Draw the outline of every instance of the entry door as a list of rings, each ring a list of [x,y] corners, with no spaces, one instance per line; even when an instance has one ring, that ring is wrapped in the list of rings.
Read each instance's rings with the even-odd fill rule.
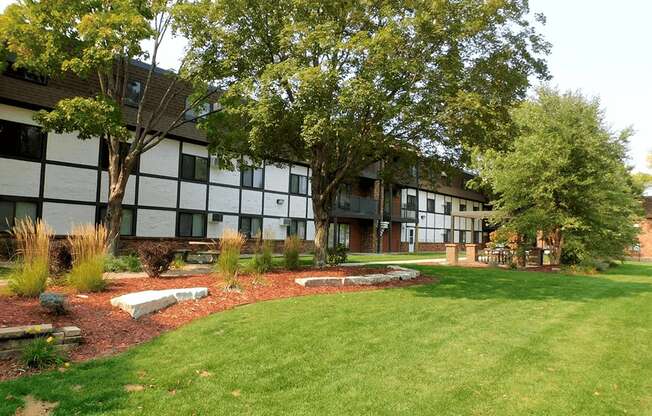
[[[409,251],[410,253],[414,253],[415,249],[415,229],[411,228],[409,229],[408,230],[408,245]]]

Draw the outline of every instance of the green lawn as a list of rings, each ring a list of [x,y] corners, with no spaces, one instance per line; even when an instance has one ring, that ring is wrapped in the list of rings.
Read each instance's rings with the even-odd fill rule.
[[[249,305],[208,317],[113,358],[75,365],[65,373],[54,372],[0,384],[0,398],[30,394],[44,400],[60,402],[56,414],[167,415],[360,415],[652,415],[652,265],[627,264],[600,276],[573,276],[488,269],[468,269],[437,266],[417,268],[440,277],[440,283],[398,289],[296,298]],[[12,415],[19,403],[15,400],[0,400],[0,414]],[[126,392],[125,384],[144,385],[144,391]]]
[[[421,253],[403,253],[381,254],[349,254],[347,258],[347,263],[359,263],[380,262],[395,261],[418,260],[432,259],[445,258],[445,252],[423,252]],[[301,265],[306,266],[312,265],[313,257],[312,255],[301,255],[299,260]],[[282,266],[283,262],[283,257],[277,256],[273,259],[275,266]],[[240,259],[240,264],[245,264],[249,261],[249,257]]]

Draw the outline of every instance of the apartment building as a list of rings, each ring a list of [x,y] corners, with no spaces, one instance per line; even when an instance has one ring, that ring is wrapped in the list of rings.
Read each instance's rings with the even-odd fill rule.
[[[129,180],[125,197],[121,249],[130,250],[144,240],[165,241],[182,248],[191,241],[217,239],[226,228],[239,229],[249,237],[263,230],[280,243],[289,235],[296,235],[305,240],[308,251],[315,235],[310,186],[310,168],[307,164],[283,161],[270,161],[261,166],[240,165],[237,171],[220,170],[209,156],[205,136],[191,123],[186,123],[156,147],[143,154]],[[80,140],[73,134],[44,133],[32,118],[35,111],[52,108],[58,100],[71,95],[90,95],[97,91],[94,81],[68,76],[58,79],[49,79],[9,68],[0,77],[0,231],[7,231],[17,217],[43,218],[60,235],[66,235],[74,224],[101,222],[105,213],[108,194],[107,156],[106,145],[98,139]],[[462,178],[430,186],[415,178],[405,183],[383,184],[373,166],[363,172],[358,179],[341,187],[333,208],[332,223],[329,229],[329,244],[342,243],[355,252],[428,251],[443,249],[443,243],[483,242],[486,238],[481,221],[451,214],[484,209],[485,196],[465,189]],[[144,64],[134,64],[133,79],[129,84],[129,102],[137,103],[146,72]],[[169,105],[172,115],[185,107],[186,97],[180,97]],[[124,110],[127,123],[135,121],[136,106],[127,105]],[[163,73],[158,73],[162,83],[152,91],[153,102],[164,93]]]

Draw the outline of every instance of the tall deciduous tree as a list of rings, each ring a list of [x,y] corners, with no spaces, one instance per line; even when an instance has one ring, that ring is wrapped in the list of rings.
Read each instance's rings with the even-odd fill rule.
[[[454,163],[465,160],[464,149],[473,146],[488,148],[500,146],[509,135],[509,108],[524,97],[530,76],[546,76],[545,63],[540,59],[549,48],[526,19],[528,9],[526,0],[458,1],[428,1],[370,0],[348,1],[314,0],[225,0],[214,2],[206,0],[185,7],[187,37],[191,39],[192,65],[224,90],[220,101],[223,111],[203,123],[216,154],[226,165],[232,159],[247,156],[256,161],[284,159],[309,162],[315,225],[315,263],[321,265],[324,261],[331,208],[339,185],[372,163],[396,152],[431,156],[430,160]]]
[[[487,151],[479,157],[477,164],[482,180],[491,187],[497,196],[493,203],[496,213],[493,220],[532,241],[540,231],[553,249],[553,262],[558,263],[561,258],[572,262],[587,259],[609,259],[621,257],[625,248],[634,243],[637,233],[636,224],[640,214],[641,206],[637,191],[631,180],[627,159],[627,145],[630,129],[615,134],[607,127],[598,100],[589,100],[579,94],[569,92],[561,94],[549,88],[541,88],[534,99],[522,104],[512,113],[519,133],[512,148],[507,151]]]
[[[15,56],[14,67],[23,68],[54,78],[64,76],[67,72],[98,83],[99,89],[96,96],[75,96],[60,100],[52,111],[41,111],[34,117],[47,131],[76,132],[81,140],[97,137],[108,142],[108,164],[109,187],[107,221],[112,250],[116,250],[122,216],[122,203],[128,179],[140,155],[157,145],[172,131],[188,121],[185,115],[187,111],[201,107],[212,92],[186,65],[186,57],[182,57],[178,69],[163,76],[157,67],[157,59],[163,43],[176,21],[172,12],[179,2],[162,0],[141,1],[131,0],[19,0],[16,4],[9,5],[0,17],[0,43],[7,53]],[[135,118],[128,125],[123,113],[130,75],[133,71],[133,60],[149,61],[145,80],[141,84],[141,91]],[[187,93],[191,86],[196,90],[188,108],[173,114],[169,114],[170,103],[182,93]],[[164,94],[153,98],[153,82],[159,82],[165,77]],[[128,143],[128,152],[120,151],[121,143]],[[146,41],[151,45],[149,52],[142,47]]]

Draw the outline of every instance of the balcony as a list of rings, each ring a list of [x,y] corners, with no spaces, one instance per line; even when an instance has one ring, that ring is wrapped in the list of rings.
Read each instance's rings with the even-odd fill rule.
[[[374,219],[378,218],[378,201],[372,198],[367,198],[355,196],[348,196],[345,198],[339,198],[335,201],[332,212],[332,216],[337,217],[357,218],[366,219]]]
[[[410,207],[402,206],[399,210],[392,212],[390,216],[388,212],[385,212],[384,219],[387,221],[391,220],[395,222],[410,223],[417,223],[417,212],[414,208]]]

